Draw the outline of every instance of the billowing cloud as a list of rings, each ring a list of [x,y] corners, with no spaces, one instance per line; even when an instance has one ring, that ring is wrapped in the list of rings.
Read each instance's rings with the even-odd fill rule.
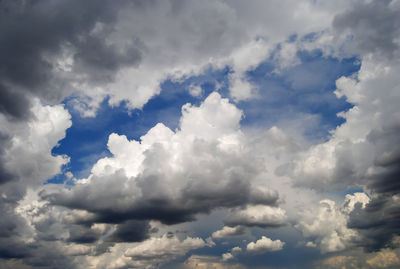
[[[303,234],[306,239],[311,239],[311,241],[307,242],[306,246],[317,247],[323,252],[331,252],[340,251],[352,246],[360,239],[360,235],[355,230],[348,228],[349,215],[356,208],[365,208],[371,199],[363,193],[356,193],[353,195],[346,195],[345,201],[342,207],[337,207],[334,201],[328,200],[322,200],[318,206],[307,212],[304,212],[302,218],[296,226]]]
[[[244,209],[234,209],[230,215],[228,215],[225,221],[226,224],[232,226],[239,225],[253,227],[251,226],[265,227],[277,227],[282,226],[286,224],[287,219],[285,211],[281,208],[261,205],[252,205],[247,207]]]
[[[321,264],[309,262],[316,267],[398,267],[400,188],[398,180],[400,174],[399,53],[400,5],[398,0],[318,1],[181,1],[177,0],[131,1],[0,1],[0,216],[0,268],[245,268],[242,262],[252,268],[260,264],[257,253],[285,250],[282,246],[298,244],[318,248],[322,253]],[[56,155],[58,143],[67,152],[73,147],[67,140],[75,135],[66,129],[90,122],[106,106],[111,111],[122,110],[136,123],[119,128],[89,129],[108,138],[107,149],[99,159],[79,169],[68,162],[88,156]],[[173,124],[164,119],[147,131],[139,123],[161,106],[176,106],[176,98],[185,98],[180,120]],[[321,75],[319,68],[323,64],[307,65],[310,59],[331,59],[344,69],[329,77]],[[270,237],[284,238],[284,242],[263,237],[255,242],[247,241],[267,227]],[[64,185],[46,183],[57,175],[69,177]],[[335,95],[344,106],[332,111]],[[322,137],[313,133],[317,124],[327,135]],[[75,170],[86,169],[83,178],[74,178]],[[278,106],[284,116],[271,113],[271,106]],[[288,102],[270,102],[286,94]],[[155,98],[159,93],[172,96],[161,100]],[[306,107],[302,107],[300,97],[309,100]],[[206,255],[197,255],[204,246],[218,246],[202,250]],[[326,94],[313,89],[322,86]],[[245,259],[245,255],[253,255],[254,260]],[[121,122],[112,118],[113,125]],[[361,254],[362,248],[370,252]]]
[[[380,252],[375,256],[367,260],[366,263],[370,266],[374,268],[385,268],[400,265],[400,260],[396,254],[396,253],[389,251],[382,251],[384,252]]]
[[[250,180],[259,174],[262,167],[257,160],[249,155],[241,144],[243,137],[238,125],[243,113],[217,93],[212,93],[199,108],[188,104],[183,107],[179,130],[175,133],[161,123],[157,125],[138,141],[128,141],[126,137],[115,134],[110,135],[108,146],[114,156],[101,159],[95,164],[89,177],[71,189],[53,193],[43,192],[42,196],[53,204],[88,211],[95,214],[94,222],[110,222],[119,223],[130,219],[143,220],[157,220],[167,223],[177,223],[193,219],[196,213],[206,213],[218,207],[234,207],[247,204],[277,205],[278,193],[269,190],[252,187]],[[260,216],[258,225],[268,225],[270,220],[272,226],[281,225],[284,213],[278,209],[263,208],[266,215]]]
[[[400,20],[398,16],[399,9],[398,2],[394,1],[355,1],[349,10],[335,17],[333,23],[334,29],[341,34],[350,34],[354,36],[354,42],[350,45],[355,46],[354,51],[358,53],[371,53],[382,54],[386,57],[394,57],[398,55],[399,41],[398,39],[399,33]]]
[[[262,236],[261,239],[260,239],[255,242],[251,242],[247,245],[246,250],[250,252],[262,252],[277,251],[282,250],[285,243],[279,240],[272,240],[266,236]]]
[[[228,227],[230,226],[225,226],[220,230],[216,231],[212,233],[212,237],[215,238],[223,238],[233,236],[243,235],[245,232],[245,228],[242,226]]]
[[[71,261],[60,252],[57,243],[45,244],[36,241],[35,237],[41,232],[36,230],[19,210],[19,202],[30,193],[35,193],[46,180],[61,172],[63,165],[67,164],[69,160],[67,156],[55,156],[51,154],[51,150],[65,135],[66,129],[71,126],[70,115],[61,105],[51,106],[42,105],[36,98],[29,109],[31,116],[27,121],[15,121],[0,113],[0,132],[2,136],[0,157],[1,161],[0,169],[1,173],[0,210],[2,217],[0,224],[1,229],[0,244],[0,258],[26,258],[29,264],[34,265],[40,262],[47,264],[57,263],[70,266]],[[46,251],[54,256],[54,260],[46,262],[40,261]],[[29,214],[34,215],[40,213],[32,209]],[[45,235],[51,238],[51,233]]]

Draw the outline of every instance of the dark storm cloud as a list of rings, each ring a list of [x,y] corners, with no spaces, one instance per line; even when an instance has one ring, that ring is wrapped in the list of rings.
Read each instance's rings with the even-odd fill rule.
[[[364,1],[356,1],[356,3],[351,10],[336,16],[333,22],[334,28],[340,33],[349,29],[354,36],[354,41],[359,52],[369,52],[376,53],[376,52],[388,57],[393,57],[399,45],[395,42],[400,33],[400,10],[393,5],[391,0],[376,0],[369,3]]]
[[[368,176],[370,181],[369,185],[372,190],[378,193],[387,194],[396,194],[400,193],[400,123],[387,126],[379,130],[374,130],[369,134],[368,138],[379,150],[374,162],[375,166],[375,172]]]
[[[24,94],[20,91],[10,89],[0,83],[0,113],[1,113],[12,119],[17,119],[26,118],[29,114],[29,101]]]
[[[29,256],[24,259],[24,263],[31,266],[35,268],[56,269],[60,268],[71,269],[77,268],[77,265],[70,256],[66,255],[63,251],[60,251],[57,247],[50,244],[41,244],[39,243],[33,247]]]
[[[361,208],[360,206],[356,207],[354,211],[350,214],[350,218],[347,227],[357,229],[363,237],[361,241],[357,243],[369,251],[377,251],[383,248],[392,247],[393,235],[400,235],[400,207],[397,201],[396,201],[391,197],[380,196],[372,200],[365,208]]]
[[[95,242],[100,238],[101,234],[88,228],[89,227],[74,225],[72,225],[68,227],[69,231],[69,236],[68,241],[71,242],[84,244],[87,243],[91,243]]]
[[[2,134],[0,131],[0,185],[11,180],[15,178],[15,176],[11,173],[8,170],[4,165],[5,161],[4,152],[6,148],[10,145],[10,138],[8,135]]]
[[[143,221],[129,220],[118,225],[114,233],[109,237],[107,237],[105,241],[116,242],[139,242],[144,241],[144,240],[149,238],[149,235],[151,227],[148,221]]]
[[[124,48],[117,48],[111,44],[106,44],[105,38],[113,31],[113,26],[119,9],[124,5],[123,1],[46,1],[0,1],[0,112],[16,118],[25,118],[29,113],[29,99],[33,96],[37,96],[48,102],[54,103],[62,100],[72,89],[69,79],[77,73],[90,83],[111,80],[116,71],[123,66],[137,63],[140,59],[140,52],[135,46],[136,38]],[[72,52],[75,59],[71,73],[67,75],[57,68],[56,58],[66,50]]]
[[[398,200],[398,196],[400,192],[400,124],[395,124],[378,130],[374,130],[369,134],[368,139],[377,148],[377,152],[373,169],[375,171],[366,177],[368,187],[373,196],[371,202],[362,209],[359,204],[350,216],[348,226],[359,230],[363,236],[363,241],[361,244],[371,251],[375,251],[385,247],[390,247],[393,236],[400,235],[400,204]]]

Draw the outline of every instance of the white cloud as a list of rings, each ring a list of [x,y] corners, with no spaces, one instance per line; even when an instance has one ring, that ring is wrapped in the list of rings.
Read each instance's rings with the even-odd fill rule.
[[[274,207],[261,205],[255,205],[253,206],[248,206],[244,209],[234,209],[231,214],[227,216],[225,222],[230,225],[256,226],[263,227],[277,227],[285,225],[287,220],[286,211],[278,207]]]
[[[334,201],[328,200],[322,200],[319,205],[310,210],[303,213],[298,224],[295,227],[301,231],[304,237],[313,240],[306,243],[307,246],[312,247],[318,247],[323,252],[331,252],[340,251],[353,246],[360,236],[356,230],[347,227],[349,215],[354,209],[355,206],[358,202],[364,208],[371,199],[363,193],[356,193],[352,195],[347,194],[344,202],[341,207],[337,207]]]
[[[243,235],[245,232],[245,231],[244,227],[240,226],[231,227],[227,226],[225,226],[220,230],[216,231],[212,233],[212,237],[215,238],[223,238],[233,236]]]
[[[116,105],[125,99],[129,108],[140,108],[152,97],[160,92],[160,83],[169,78],[177,80],[187,76],[198,74],[210,67],[217,68],[228,66],[234,71],[230,77],[230,91],[233,98],[238,101],[257,96],[257,88],[247,80],[245,72],[252,69],[267,58],[275,45],[286,40],[289,35],[296,33],[300,36],[312,32],[321,32],[329,28],[335,14],[348,6],[347,1],[341,1],[335,6],[324,3],[308,1],[293,1],[289,0],[268,2],[254,1],[244,4],[237,1],[228,2],[220,1],[207,1],[200,3],[193,1],[178,3],[171,1],[155,1],[146,5],[127,4],[118,14],[113,31],[108,32],[104,29],[99,32],[106,36],[109,46],[114,46],[117,51],[125,52],[131,45],[138,50],[140,58],[139,63],[124,65],[116,72],[114,81],[95,87],[82,83],[81,74],[77,78],[77,88],[84,89],[82,95],[88,95],[90,100],[86,109],[90,111],[89,116],[96,108],[96,103],[107,95],[111,97],[109,101],[111,105]],[[282,65],[287,66],[292,62],[293,50],[284,45],[282,52]],[[80,110],[85,110],[85,105],[80,105]],[[84,96],[80,100],[86,100]]]
[[[223,254],[222,255],[222,261],[228,261],[233,259],[235,257],[230,253],[225,253]]]
[[[322,252],[340,251],[353,246],[354,239],[361,245],[367,241],[391,240],[399,231],[392,227],[364,231],[370,240],[362,238],[363,226],[348,228],[351,217],[363,219],[362,212],[373,212],[372,202],[382,202],[383,223],[394,223],[385,209],[398,210],[398,172],[399,80],[400,66],[398,62],[398,1],[336,1],[332,3],[317,1],[233,1],[229,2],[219,1],[189,2],[155,1],[139,5],[129,4],[114,14],[116,19],[110,28],[101,21],[89,26],[89,35],[82,34],[78,40],[96,37],[106,41],[102,45],[116,53],[110,60],[113,71],[96,72],[96,66],[85,68],[82,58],[74,44],[57,44],[49,47],[61,47],[61,55],[47,55],[46,49],[39,49],[41,57],[58,68],[50,75],[58,77],[42,86],[55,89],[49,94],[33,90],[28,95],[37,95],[49,101],[59,100],[71,92],[60,85],[70,84],[76,95],[71,103],[85,116],[94,116],[101,101],[109,94],[109,104],[116,105],[125,100],[129,109],[140,108],[160,91],[160,84],[166,79],[177,81],[211,68],[229,67],[229,89],[232,99],[237,102],[257,97],[258,88],[246,77],[246,72],[253,70],[268,57],[280,42],[280,47],[275,55],[276,72],[299,63],[296,53],[300,49],[322,48],[324,55],[338,56],[360,54],[361,70],[353,77],[342,77],[336,81],[336,95],[355,105],[351,110],[338,114],[347,121],[332,131],[328,140],[304,150],[305,145],[277,127],[270,128],[260,140],[251,144],[239,126],[244,113],[217,93],[211,93],[199,107],[188,104],[182,108],[182,117],[177,131],[159,123],[138,140],[129,140],[125,135],[110,134],[107,146],[112,156],[100,159],[92,168],[90,176],[68,190],[59,191],[57,187],[41,186],[43,182],[61,172],[62,166],[68,163],[68,156],[53,156],[51,152],[71,125],[70,115],[62,105],[48,106],[35,98],[28,107],[33,117],[10,121],[10,111],[0,112],[0,172],[8,177],[0,178],[2,185],[0,211],[3,217],[4,233],[17,234],[15,242],[32,244],[44,254],[40,239],[49,242],[45,250],[62,251],[70,256],[80,256],[96,252],[94,247],[64,241],[110,239],[129,220],[139,218],[144,231],[148,233],[146,219],[156,219],[167,224],[186,222],[215,209],[228,208],[230,212],[225,220],[227,225],[259,226],[264,227],[284,225],[288,219],[294,220],[307,241],[306,245],[320,248]],[[96,257],[87,257],[97,268],[151,267],[200,247],[214,245],[212,241],[189,237],[182,241],[175,237],[163,236],[136,244],[116,243],[107,254]],[[272,186],[288,196],[292,195],[307,208],[318,195],[308,190],[292,188],[291,184],[314,189],[335,189],[362,188],[369,193],[346,195],[344,204],[338,207],[332,200],[324,200],[296,220],[297,203],[294,198],[288,197],[290,212],[277,207],[279,194],[258,186]],[[284,242],[263,237],[247,245],[247,251],[272,251],[282,249]],[[192,257],[186,262],[187,268],[198,267],[228,268],[216,258]],[[242,226],[225,226],[212,234],[215,239],[244,233]],[[395,257],[390,254],[367,260],[376,265]],[[75,209],[61,209],[39,199],[37,192],[43,190],[42,197],[53,203]],[[192,96],[202,96],[201,86],[188,88]],[[231,260],[239,250],[235,248],[221,258]],[[136,57],[133,62],[126,62],[125,54],[130,47],[134,50],[127,54]],[[314,40],[303,40],[304,33],[316,32]],[[295,42],[285,42],[291,34],[298,34]],[[1,73],[0,87],[9,80]],[[308,128],[298,121],[295,129]],[[92,80],[103,75],[108,78],[103,81]],[[10,249],[17,249],[13,236]],[[24,91],[13,87],[11,93]],[[367,221],[380,218],[364,217]],[[284,177],[278,179],[274,172]]]
[[[19,180],[24,182],[25,186],[38,186],[46,180],[61,172],[61,167],[69,161],[68,156],[53,156],[50,151],[57,145],[58,141],[65,137],[66,130],[71,126],[71,117],[67,110],[61,105],[51,106],[43,106],[38,99],[34,99],[34,104],[31,110],[33,117],[26,122],[22,121],[10,121],[2,114],[0,114],[0,132],[10,137],[10,141],[3,155],[5,169],[10,173],[19,178]]]
[[[243,112],[214,92],[198,107],[187,104],[183,106],[179,129],[174,132],[162,124],[158,124],[141,137],[141,141],[129,140],[123,135],[111,134],[107,145],[113,156],[100,159],[92,168],[92,174],[70,190],[62,190],[58,192],[42,193],[45,197],[54,203],[74,208],[85,209],[93,213],[109,211],[116,212],[123,218],[129,218],[141,213],[142,208],[147,207],[148,218],[170,223],[182,222],[192,218],[199,212],[208,212],[218,207],[226,207],[230,208],[245,204],[260,204],[276,206],[278,197],[277,193],[266,188],[252,187],[251,182],[262,170],[262,165],[258,157],[249,155],[239,123]],[[284,220],[284,211],[276,207],[264,207],[254,208],[248,207],[252,214],[259,210],[249,225],[281,225]],[[249,215],[238,211],[241,217],[238,221],[246,221]],[[165,208],[158,205],[161,198]]]
[[[279,240],[272,240],[268,237],[262,236],[261,239],[257,240],[255,243],[251,242],[247,245],[246,250],[250,252],[264,252],[277,251],[282,250],[285,243]]]
[[[193,96],[194,97],[199,97],[201,96],[203,91],[201,86],[199,85],[195,85],[193,84],[189,86],[189,94]]]

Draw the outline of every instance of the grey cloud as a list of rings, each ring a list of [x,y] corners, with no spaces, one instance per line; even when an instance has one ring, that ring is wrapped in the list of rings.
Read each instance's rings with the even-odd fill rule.
[[[357,242],[360,246],[362,246],[369,251],[376,251],[383,248],[392,247],[391,243],[394,235],[400,235],[400,228],[399,224],[400,220],[400,208],[397,202],[390,197],[385,197],[379,196],[371,201],[365,208],[357,207],[355,209],[350,215],[348,226],[350,228],[357,229],[361,234],[363,236],[361,241]]]
[[[149,238],[149,235],[151,226],[150,226],[148,221],[143,221],[129,220],[127,221],[122,223],[118,225],[115,231],[111,236],[106,238],[106,241],[117,242],[139,242],[144,241],[144,240]]]
[[[351,29],[358,52],[369,53],[367,52],[379,53],[387,57],[394,57],[399,45],[396,41],[400,33],[400,11],[399,6],[395,7],[394,1],[388,0],[375,0],[368,3],[368,1],[356,1],[353,7],[345,13],[337,15],[334,20],[333,23],[334,28],[340,33]]]
[[[364,208],[358,207],[350,216],[348,227],[358,229],[363,235],[363,243],[369,251],[375,251],[385,247],[389,247],[394,235],[400,235],[400,205],[397,198],[400,193],[400,160],[399,156],[400,134],[400,125],[397,124],[388,126],[378,130],[372,130],[367,139],[378,149],[376,155],[372,173],[366,177],[369,190],[373,194],[371,202]]]
[[[1,113],[12,119],[20,119],[28,117],[30,115],[29,108],[29,100],[24,96],[23,92],[16,90],[10,89],[4,85],[0,84],[0,113]]]
[[[91,243],[95,242],[100,238],[101,234],[98,233],[85,226],[72,225],[68,227],[69,232],[69,236],[68,240],[69,242],[80,243]]]
[[[111,176],[112,180],[105,178],[93,178],[93,180],[99,179],[97,185],[79,186],[75,186],[73,190],[56,193],[42,193],[42,198],[50,201],[52,204],[64,206],[75,209],[83,209],[95,214],[93,222],[116,223],[120,223],[130,220],[158,220],[166,224],[174,224],[194,220],[197,213],[208,213],[212,210],[221,207],[233,207],[251,203],[255,201],[274,206],[279,198],[275,192],[261,200],[259,194],[254,199],[247,181],[242,179],[234,179],[221,186],[220,189],[212,190],[209,188],[196,188],[193,181],[188,183],[189,187],[185,187],[180,195],[174,198],[156,191],[162,177],[161,175],[157,176],[143,178],[141,190],[144,194],[142,198],[138,200],[134,200],[132,196],[136,191],[132,185],[124,190],[119,187],[126,184],[129,179],[120,174]],[[151,195],[150,185],[153,190],[153,194]],[[108,202],[113,201],[112,207]]]
[[[56,59],[66,51],[72,52],[76,61],[72,67],[72,75],[84,76],[87,82],[91,83],[113,79],[113,76],[122,66],[139,63],[141,55],[134,43],[129,44],[125,49],[121,50],[113,45],[106,44],[105,38],[111,33],[119,8],[124,5],[124,1],[0,1],[0,56],[2,60],[0,64],[0,111],[16,118],[25,118],[29,113],[30,96],[38,96],[49,103],[57,103],[67,96],[73,89],[71,75],[58,69]],[[95,27],[104,23],[105,27]]]
[[[249,206],[244,209],[233,209],[230,214],[224,220],[224,224],[232,227],[239,226],[256,227],[269,228],[285,226],[287,223],[287,218],[285,212],[281,209],[277,207],[263,206]]]
[[[7,135],[0,132],[0,184],[10,181],[15,178],[15,174],[14,176],[4,165],[4,163],[6,160],[4,156],[4,152],[6,148],[10,145],[10,136]]]

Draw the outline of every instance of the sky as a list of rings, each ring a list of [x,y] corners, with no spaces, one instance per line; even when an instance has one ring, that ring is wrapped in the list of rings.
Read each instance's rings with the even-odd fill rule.
[[[270,1],[210,0],[115,0],[42,0],[4,0],[0,5],[0,269],[94,268],[99,269],[173,269],[394,268],[400,268],[400,53],[400,0],[274,0]]]

